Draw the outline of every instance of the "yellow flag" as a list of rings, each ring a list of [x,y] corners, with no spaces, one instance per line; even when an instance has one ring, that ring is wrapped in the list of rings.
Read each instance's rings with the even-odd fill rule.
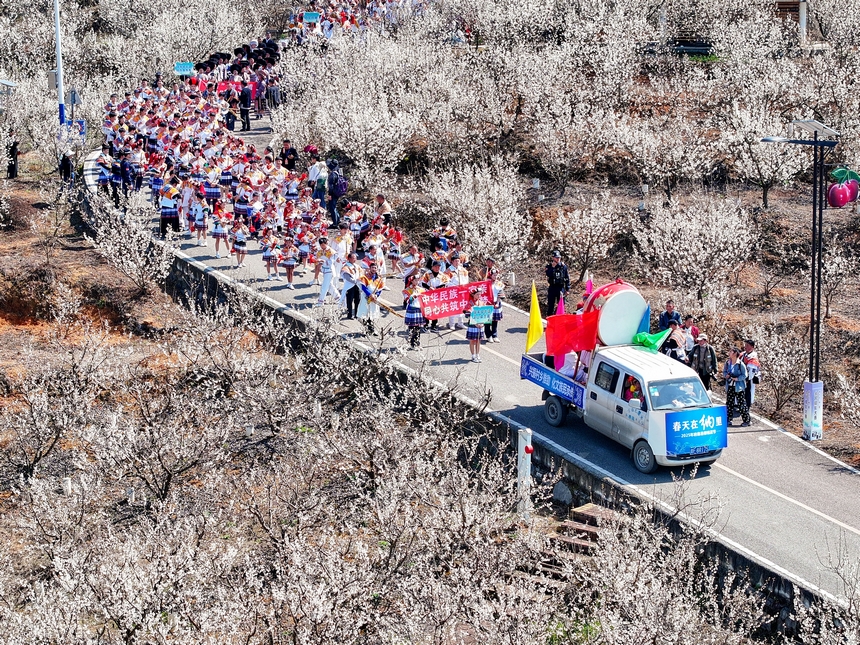
[[[529,319],[529,323],[527,331],[526,346],[527,353],[541,337],[543,334],[543,327],[536,287],[533,280]]]

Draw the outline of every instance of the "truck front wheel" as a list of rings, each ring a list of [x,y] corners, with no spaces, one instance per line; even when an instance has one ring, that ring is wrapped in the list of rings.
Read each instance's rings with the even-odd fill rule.
[[[645,440],[640,440],[634,445],[633,452],[633,459],[635,467],[641,472],[647,474],[653,473],[658,467],[653,451]]]
[[[544,414],[546,422],[553,427],[559,427],[564,423],[567,411],[567,406],[558,396],[550,395],[545,402]]]

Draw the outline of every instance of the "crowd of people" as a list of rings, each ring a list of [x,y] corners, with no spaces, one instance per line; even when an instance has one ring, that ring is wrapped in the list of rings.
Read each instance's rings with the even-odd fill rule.
[[[712,378],[724,383],[730,426],[734,417],[741,416],[741,426],[746,427],[750,425],[749,411],[755,399],[755,388],[761,377],[761,365],[756,351],[754,339],[745,339],[743,350],[733,346],[729,348],[728,356],[720,371],[715,349],[709,342],[708,335],[699,330],[692,315],[681,316],[672,300],[668,300],[664,311],[660,313],[658,325],[660,331],[670,330],[670,334],[662,346],[662,351],[671,357],[688,365],[698,374],[706,388],[710,390]]]
[[[219,93],[216,86],[225,70],[207,63],[189,79],[173,82],[169,89],[160,75],[151,83],[146,79],[122,98],[114,94],[105,107],[103,147],[97,161],[100,187],[111,195],[117,207],[130,192],[149,190],[150,198],[159,211],[160,236],[187,234],[197,246],[214,245],[215,259],[230,258],[232,268],[246,267],[250,256],[265,266],[267,281],[286,281],[285,289],[318,288],[317,307],[331,300],[339,305],[347,319],[361,319],[371,334],[381,314],[381,292],[395,289],[388,281],[402,278],[403,309],[411,348],[420,348],[420,333],[440,329],[438,320],[426,321],[419,305],[421,295],[427,291],[489,279],[493,285],[493,320],[470,325],[470,308],[490,300],[484,292],[476,288],[464,313],[447,318],[448,329],[466,329],[473,362],[480,362],[480,341],[498,342],[498,324],[502,317],[503,282],[492,258],[474,267],[453,225],[443,217],[424,251],[404,234],[385,195],[378,193],[370,203],[347,199],[349,183],[336,158],[325,158],[313,143],[299,149],[287,138],[278,150],[269,147],[259,150],[230,131],[234,88]],[[265,39],[237,49],[236,58],[225,71],[246,74],[259,54],[277,55],[279,45]],[[278,78],[277,58],[263,59],[269,79]],[[244,75],[238,81],[244,94],[250,82]],[[210,63],[224,59],[216,53]]]
[[[750,425],[749,411],[755,399],[755,389],[761,378],[761,366],[753,339],[743,340],[744,350],[730,346],[727,358],[720,371],[715,349],[709,342],[709,336],[699,330],[692,315],[681,316],[672,300],[668,300],[658,319],[658,331],[670,331],[660,347],[661,352],[691,367],[699,376],[707,390],[711,390],[711,380],[717,380],[725,387],[729,421],[730,426],[735,416],[741,416],[741,426],[746,427]],[[551,252],[550,263],[546,265],[547,292],[546,315],[556,314],[559,302],[564,300],[571,287],[569,271],[558,250]],[[586,379],[585,372],[571,364],[566,363],[560,371],[582,382]],[[575,307],[577,313],[582,313],[588,293]]]
[[[402,278],[403,315],[411,348],[420,348],[420,333],[439,329],[439,320],[426,320],[419,303],[424,292],[488,279],[492,285],[492,294],[473,288],[464,313],[447,317],[447,329],[466,330],[472,362],[480,362],[480,341],[497,342],[505,285],[492,257],[481,267],[473,266],[452,224],[444,217],[432,234],[426,253],[405,236],[385,195],[377,194],[370,204],[347,199],[349,183],[336,158],[325,159],[311,142],[300,150],[287,138],[278,151],[269,146],[262,151],[232,134],[238,118],[243,132],[250,129],[250,113],[255,99],[279,102],[280,52],[286,41],[276,42],[268,35],[235,49],[232,56],[214,52],[207,61],[196,64],[192,76],[166,84],[160,73],[151,83],[146,79],[122,98],[113,94],[105,107],[103,130],[105,138],[98,160],[100,186],[110,193],[118,207],[122,196],[147,188],[160,216],[160,236],[185,231],[200,246],[207,246],[212,237],[216,259],[229,256],[235,269],[246,266],[250,243],[264,265],[268,281],[286,281],[285,288],[319,287],[316,305],[321,306],[331,296],[349,318],[362,320],[371,334],[381,314],[381,296],[390,277]],[[718,372],[716,354],[689,314],[683,321],[670,300],[659,318],[659,329],[671,331],[661,351],[693,367],[707,388]],[[297,14],[287,42],[296,43],[319,31],[324,37],[334,24],[345,30],[360,26],[363,19],[382,19],[398,2],[363,3],[359,19],[356,3],[327,11]],[[753,341],[747,339],[745,351],[731,353],[723,368],[730,416],[737,410],[746,426],[760,368]],[[548,288],[547,316],[553,314],[570,289],[570,276],[558,250],[554,252],[546,269]],[[494,308],[491,321],[472,322],[471,309],[491,302]],[[311,273],[313,279],[304,285],[298,281]]]

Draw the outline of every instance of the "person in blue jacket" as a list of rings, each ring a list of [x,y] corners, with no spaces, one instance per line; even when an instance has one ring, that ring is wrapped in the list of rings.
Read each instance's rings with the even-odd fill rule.
[[[726,375],[727,399],[728,425],[733,426],[732,420],[736,410],[740,413],[742,420],[741,427],[750,427],[750,417],[745,395],[745,391],[747,383],[747,372],[746,367],[740,358],[741,354],[739,348],[731,347],[725,371]]]

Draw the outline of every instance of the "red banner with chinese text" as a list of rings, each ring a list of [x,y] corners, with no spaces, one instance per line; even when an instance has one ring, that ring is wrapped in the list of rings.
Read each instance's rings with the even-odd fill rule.
[[[473,288],[477,288],[486,300],[486,304],[493,304],[492,281],[480,281],[458,286],[440,288],[427,291],[420,296],[420,304],[423,316],[430,321],[461,314],[468,305],[470,300],[469,292]]]
[[[242,88],[241,82],[229,81],[220,81],[217,86],[217,93],[220,94],[229,88],[237,89],[237,92],[241,92]],[[252,99],[256,99],[257,95],[257,82],[249,82],[248,85],[251,90],[252,95]]]

